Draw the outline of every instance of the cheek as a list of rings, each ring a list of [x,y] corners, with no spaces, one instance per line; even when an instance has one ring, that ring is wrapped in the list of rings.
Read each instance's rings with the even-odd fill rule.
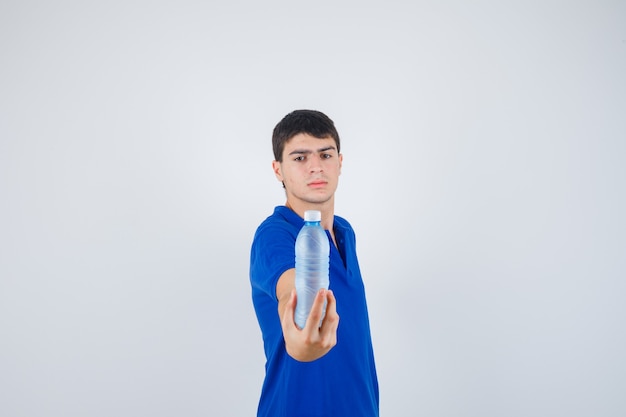
[[[282,174],[284,181],[289,182],[294,182],[295,180],[298,176],[297,172],[296,172],[292,169],[284,169],[282,172]]]

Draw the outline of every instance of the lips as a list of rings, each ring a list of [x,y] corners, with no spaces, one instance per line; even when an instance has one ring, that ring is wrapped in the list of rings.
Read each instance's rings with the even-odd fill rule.
[[[320,180],[314,180],[308,184],[310,187],[317,188],[325,186],[327,183],[326,181]]]

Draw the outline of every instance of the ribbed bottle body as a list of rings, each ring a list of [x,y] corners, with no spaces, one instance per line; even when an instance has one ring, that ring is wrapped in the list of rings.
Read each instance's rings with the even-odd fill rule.
[[[316,295],[321,288],[328,289],[329,285],[329,262],[330,244],[327,234],[321,226],[319,221],[305,221],[305,224],[297,236],[295,247],[295,265],[296,273],[295,284],[297,295],[297,304],[294,318],[297,325],[300,329],[304,327]],[[324,315],[326,306],[324,303]]]

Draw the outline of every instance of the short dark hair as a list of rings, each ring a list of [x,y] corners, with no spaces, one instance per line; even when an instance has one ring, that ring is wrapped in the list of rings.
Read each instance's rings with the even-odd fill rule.
[[[275,127],[273,131],[272,142],[275,161],[282,162],[282,154],[284,149],[285,143],[298,134],[304,133],[320,139],[329,137],[335,140],[338,154],[340,151],[340,138],[332,120],[322,112],[311,110],[295,110],[284,117]]]

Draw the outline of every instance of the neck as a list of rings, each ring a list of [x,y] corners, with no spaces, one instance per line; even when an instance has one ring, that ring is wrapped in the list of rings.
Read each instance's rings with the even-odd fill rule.
[[[302,202],[293,202],[288,199],[284,205],[293,211],[301,217],[304,218],[304,212],[308,210],[317,210],[321,212],[321,226],[326,230],[333,231],[334,209],[334,203],[332,200],[325,203],[315,204],[308,203]]]

